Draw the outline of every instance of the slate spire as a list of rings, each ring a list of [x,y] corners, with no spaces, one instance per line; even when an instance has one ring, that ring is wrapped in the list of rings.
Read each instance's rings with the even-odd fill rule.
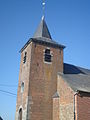
[[[49,31],[47,25],[45,21],[45,17],[43,16],[39,25],[33,37],[34,38],[43,37],[47,38],[52,39]]]

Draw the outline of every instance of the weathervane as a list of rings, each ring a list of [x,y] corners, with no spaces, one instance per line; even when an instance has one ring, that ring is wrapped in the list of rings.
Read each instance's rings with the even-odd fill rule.
[[[42,20],[45,16],[45,3],[46,5],[45,0],[43,0],[43,4],[42,2],[43,8],[43,13]]]

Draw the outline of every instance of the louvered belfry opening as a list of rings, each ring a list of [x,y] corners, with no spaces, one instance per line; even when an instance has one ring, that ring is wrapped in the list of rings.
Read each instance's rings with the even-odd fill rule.
[[[44,57],[44,61],[49,62],[51,62],[51,58],[50,49],[46,49],[45,52]]]

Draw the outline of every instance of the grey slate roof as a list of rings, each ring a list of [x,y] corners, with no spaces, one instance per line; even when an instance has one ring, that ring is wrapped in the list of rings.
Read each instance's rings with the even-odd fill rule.
[[[36,38],[30,38],[25,45],[21,48],[20,52],[21,52],[32,42],[34,42],[40,44],[46,45],[48,47],[52,46],[53,47],[63,49],[66,47],[63,45],[59,44],[53,40],[50,40],[49,42],[49,38],[42,37],[38,38],[40,37]]]
[[[33,42],[45,45],[54,47],[64,49],[65,47],[65,46],[57,43],[56,41],[52,40],[51,36],[45,21],[44,18],[45,17],[43,17],[38,28],[37,29],[32,39],[31,37],[28,41],[23,47],[20,51],[21,52],[27,47],[30,42]]]
[[[49,40],[52,39],[49,31],[46,23],[44,19],[44,17],[42,17],[42,19],[33,37],[34,38],[42,37],[49,38]]]
[[[64,74],[61,75],[63,78],[71,88],[75,91],[77,91],[90,92],[90,70],[79,67],[73,65],[67,64],[64,63]]]
[[[83,74],[90,75],[90,70],[83,68],[73,65],[65,63],[64,64],[64,74]]]
[[[33,41],[40,43],[44,43],[45,44],[46,42],[47,45],[51,45],[55,47],[55,46],[59,48],[65,48],[65,46],[57,43],[57,42],[48,38],[43,37],[40,37],[36,38],[32,38]]]

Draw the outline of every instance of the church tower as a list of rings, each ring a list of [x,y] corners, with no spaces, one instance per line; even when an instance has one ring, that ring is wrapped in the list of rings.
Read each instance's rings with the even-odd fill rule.
[[[53,95],[56,93],[57,89],[57,73],[59,72],[63,73],[63,52],[64,46],[54,41],[51,36],[45,21],[44,16],[41,20],[40,24],[37,29],[32,39],[31,37],[28,42],[23,46],[20,52],[21,52],[21,57],[20,68],[19,79],[17,96],[16,113],[15,120],[53,120]]]

